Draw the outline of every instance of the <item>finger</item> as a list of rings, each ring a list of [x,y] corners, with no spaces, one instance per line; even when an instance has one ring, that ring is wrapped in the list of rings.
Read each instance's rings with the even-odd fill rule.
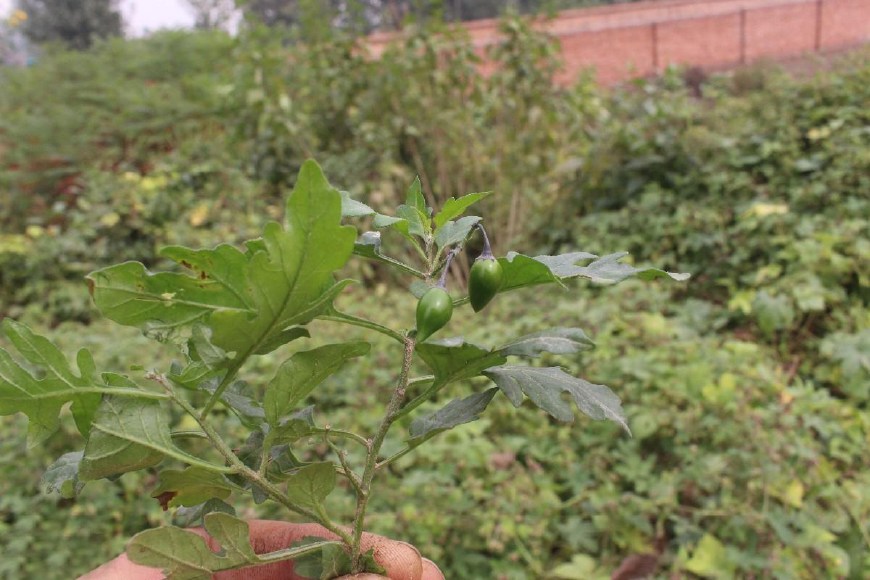
[[[435,563],[428,559],[424,558],[422,560],[422,571],[421,580],[446,580],[444,575],[437,566]]]

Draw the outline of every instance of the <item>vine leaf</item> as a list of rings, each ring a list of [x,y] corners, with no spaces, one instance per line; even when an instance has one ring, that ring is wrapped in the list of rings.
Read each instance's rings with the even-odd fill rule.
[[[160,502],[165,511],[168,506],[181,506],[192,507],[212,499],[224,500],[231,495],[233,488],[223,475],[200,467],[192,466],[183,470],[167,469],[160,472],[160,484],[152,491],[152,497],[157,498],[165,497],[170,498],[165,502]]]
[[[266,389],[264,401],[265,417],[270,425],[277,426],[281,418],[291,412],[320,383],[335,372],[349,359],[367,354],[371,346],[364,342],[350,342],[346,343],[326,345],[312,350],[298,352],[284,362],[280,367]]]
[[[490,367],[504,364],[508,361],[500,352],[491,350],[466,342],[462,339],[456,338],[417,344],[416,351],[420,357],[433,371],[435,379],[431,388],[433,392],[448,383],[478,376],[486,369]]]
[[[465,398],[452,400],[446,406],[431,414],[416,419],[411,423],[409,444],[413,446],[417,445],[437,434],[463,424],[478,420],[480,415],[487,407],[497,392],[499,388],[491,388],[483,392],[473,394]]]
[[[306,465],[291,473],[287,481],[287,496],[290,501],[297,505],[312,508],[321,504],[334,489],[336,484],[336,476],[335,467],[332,462],[319,462]]]
[[[583,330],[576,328],[556,328],[529,334],[515,340],[499,349],[504,356],[512,356],[537,357],[543,353],[562,354],[570,354],[595,348],[595,344],[586,334]]]
[[[16,362],[6,350],[0,348],[0,416],[21,412],[29,418],[28,445],[34,446],[42,442],[58,429],[60,409],[68,402],[72,402],[71,410],[78,430],[86,437],[100,400],[99,393],[81,393],[79,389],[92,386],[101,386],[96,376],[96,369],[90,352],[84,349],[80,350],[77,357],[78,375],[73,372],[66,358],[56,346],[46,338],[31,331],[27,326],[7,318],[2,324],[5,335],[26,361],[41,371],[41,375],[36,376]]]
[[[194,275],[169,272],[150,274],[141,263],[130,262],[96,271],[88,276],[95,303],[104,315],[120,324],[136,326],[161,338],[200,321],[212,329],[211,344],[238,357],[277,348],[276,340],[290,327],[305,324],[331,308],[332,301],[350,281],[334,282],[333,273],[344,266],[354,249],[355,227],[341,225],[341,194],[330,185],[315,162],[307,161],[302,166],[295,186],[288,199],[285,228],[274,222],[266,225],[262,239],[249,241],[244,252],[226,244],[207,250],[192,250],[180,247],[164,248],[162,254],[192,271]]]
[[[524,394],[537,406],[558,420],[565,422],[574,422],[574,413],[570,404],[561,397],[561,393],[568,393],[581,411],[593,419],[600,420],[607,419],[617,423],[630,433],[620,399],[607,386],[590,383],[582,379],[573,377],[557,367],[544,367],[499,366],[487,369],[484,374],[494,382],[517,408],[522,403]]]
[[[259,556],[254,552],[249,539],[249,527],[245,521],[223,512],[212,512],[204,516],[204,526],[207,533],[220,547],[219,553],[210,549],[204,538],[198,534],[172,526],[143,531],[133,537],[127,547],[127,554],[130,560],[137,564],[161,569],[168,580],[211,580],[213,574],[217,572],[296,558],[318,551],[336,542],[323,541]]]

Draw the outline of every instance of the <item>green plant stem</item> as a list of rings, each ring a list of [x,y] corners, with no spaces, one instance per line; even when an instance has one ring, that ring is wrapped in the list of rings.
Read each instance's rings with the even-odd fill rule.
[[[202,430],[212,443],[215,448],[238,474],[253,484],[261,488],[271,498],[285,507],[289,510],[319,523],[326,529],[337,536],[348,545],[352,545],[352,538],[348,533],[337,526],[320,507],[316,512],[294,504],[290,501],[282,491],[266,479],[243,463],[218,433],[200,417],[196,410],[183,398],[179,396],[165,376],[155,372],[145,375],[161,384],[175,403],[196,420]]]
[[[352,574],[361,573],[361,539],[364,526],[365,514],[371,491],[371,485],[376,469],[377,459],[379,451],[391,426],[395,420],[403,402],[408,384],[410,371],[416,344],[413,338],[405,337],[403,358],[401,370],[396,385],[386,409],[384,417],[375,435],[370,444],[361,481],[353,527],[353,537],[351,546],[352,566]]]
[[[363,318],[341,312],[335,311],[332,315],[322,316],[319,319],[330,321],[343,323],[360,327],[375,331],[385,335],[401,343],[404,343],[404,338],[402,334],[394,330]]]
[[[326,433],[347,439],[355,441],[367,449],[368,449],[369,442],[362,437],[352,432],[331,428],[315,428],[310,429],[316,433]]]

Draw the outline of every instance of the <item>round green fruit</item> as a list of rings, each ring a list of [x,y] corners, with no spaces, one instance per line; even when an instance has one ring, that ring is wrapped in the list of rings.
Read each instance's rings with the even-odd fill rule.
[[[453,306],[452,299],[446,290],[440,287],[432,287],[419,300],[416,311],[416,326],[417,330],[416,341],[422,342],[446,325],[452,316]]]

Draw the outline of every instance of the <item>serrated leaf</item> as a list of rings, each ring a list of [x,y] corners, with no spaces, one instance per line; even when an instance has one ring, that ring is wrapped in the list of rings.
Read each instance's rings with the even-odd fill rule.
[[[291,473],[287,481],[287,498],[293,503],[297,505],[312,508],[322,503],[335,487],[336,481],[336,475],[335,466],[330,462],[319,462],[307,465]]]
[[[41,479],[40,484],[43,493],[58,492],[63,498],[71,498],[77,495],[86,483],[79,480],[79,467],[83,455],[82,451],[66,453],[59,458],[46,470]]]
[[[24,413],[29,419],[28,438],[30,447],[40,443],[56,431],[59,425],[59,413],[64,404],[71,401],[73,414],[78,430],[86,437],[100,399],[100,394],[76,392],[81,388],[98,385],[93,359],[88,351],[81,349],[77,357],[79,375],[74,374],[66,358],[54,344],[44,337],[34,333],[26,326],[8,318],[3,321],[4,332],[15,348],[29,363],[38,367],[44,374],[38,378],[14,361],[9,353],[0,348],[0,415],[7,415],[19,412]]]
[[[171,506],[194,506],[214,498],[223,500],[231,495],[233,488],[223,475],[198,467],[189,467],[182,470],[167,469],[160,472],[160,484],[153,490],[151,497],[158,497],[164,494],[171,494],[171,498],[167,504]]]
[[[566,422],[574,422],[574,413],[570,403],[562,399],[561,394],[568,393],[581,411],[592,419],[613,421],[619,424],[630,434],[620,400],[607,386],[590,383],[582,379],[571,376],[558,367],[544,367],[499,366],[487,369],[483,374],[490,378],[500,388],[517,408],[522,402],[524,393],[537,406],[558,420]]]
[[[408,442],[412,445],[417,444],[430,437],[463,424],[475,421],[486,408],[499,389],[492,388],[483,392],[473,394],[465,398],[452,400],[445,406],[439,410],[429,415],[415,419],[411,424],[409,429],[411,438]]]
[[[370,344],[363,342],[346,343],[326,345],[312,350],[298,352],[282,364],[267,387],[264,402],[265,416],[270,425],[276,426],[281,418],[294,410],[297,404],[307,397],[314,388],[335,372],[349,359],[367,354],[370,349]]]
[[[487,192],[471,193],[456,199],[452,197],[447,200],[442,207],[441,211],[435,215],[434,220],[436,228],[440,228],[450,220],[463,214],[467,208],[492,194],[492,190]]]
[[[475,216],[467,216],[455,221],[448,221],[436,230],[435,235],[435,240],[438,247],[442,249],[449,246],[462,243],[468,236],[476,224],[480,222],[482,218]]]
[[[334,282],[333,273],[344,266],[352,252],[356,235],[355,228],[341,225],[341,196],[327,181],[316,162],[308,161],[303,165],[287,203],[286,229],[275,223],[266,224],[262,240],[249,242],[245,253],[224,244],[212,250],[190,250],[175,247],[164,250],[163,254],[192,269],[196,276],[173,273],[150,274],[139,263],[129,263],[100,270],[89,275],[96,306],[109,318],[122,324],[136,326],[150,332],[169,333],[201,321],[213,329],[212,344],[240,357],[275,347],[275,339],[290,327],[307,323],[330,308],[335,297],[350,281]]]
[[[500,350],[504,356],[514,356],[537,357],[543,353],[562,354],[571,354],[585,350],[595,349],[595,344],[586,334],[583,330],[575,328],[556,328],[526,335],[504,346]]]
[[[209,469],[228,472],[232,470],[210,464],[180,450],[172,442],[166,413],[162,409],[158,401],[122,397],[106,396],[98,408],[84,452],[80,467],[80,478],[85,481],[107,477],[153,466],[159,463],[166,455],[192,465],[197,465]]]
[[[213,574],[222,571],[298,558],[307,554],[320,552],[325,546],[337,544],[331,541],[316,542],[263,555],[255,554],[250,542],[248,525],[245,521],[225,513],[213,512],[206,515],[204,519],[206,532],[220,545],[221,550],[218,554],[211,550],[201,535],[172,526],[147,530],[133,537],[127,547],[127,554],[130,560],[137,564],[161,569],[167,580],[211,580]]]

